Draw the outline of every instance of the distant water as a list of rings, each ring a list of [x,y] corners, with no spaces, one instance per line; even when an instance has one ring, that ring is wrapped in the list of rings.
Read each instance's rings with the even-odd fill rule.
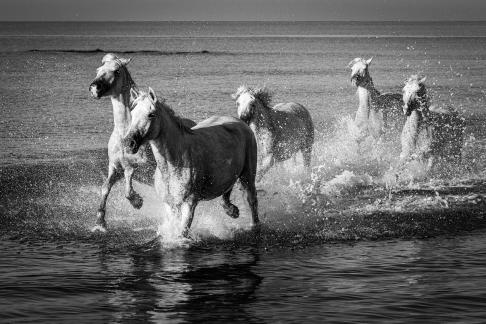
[[[250,22],[197,22],[151,23],[0,23],[0,301],[0,321],[64,322],[81,320],[102,322],[139,321],[201,322],[320,322],[324,321],[361,322],[482,322],[486,316],[486,269],[484,265],[486,245],[486,109],[486,22],[408,23]],[[140,88],[152,87],[180,114],[198,121],[214,114],[236,115],[236,107],[230,96],[240,84],[269,87],[274,93],[274,102],[297,101],[309,108],[317,130],[312,177],[303,176],[300,160],[277,167],[259,184],[260,212],[264,224],[261,234],[249,233],[247,209],[239,221],[226,217],[216,201],[202,204],[196,214],[191,247],[169,247],[156,236],[161,224],[161,209],[146,172],[144,181],[134,184],[146,201],[142,210],[134,211],[123,197],[121,185],[115,186],[106,210],[110,231],[103,236],[89,232],[95,220],[99,188],[106,172],[106,145],[112,129],[111,103],[107,98],[97,101],[89,97],[88,87],[105,51],[135,58],[128,68]],[[383,185],[389,168],[396,161],[399,149],[396,141],[375,147],[365,142],[360,149],[352,138],[350,122],[358,104],[346,65],[356,56],[374,58],[370,71],[379,90],[399,92],[405,79],[413,73],[426,74],[428,89],[435,103],[454,106],[465,116],[467,127],[462,164],[447,167],[410,187],[402,184],[391,195]],[[243,205],[237,190],[234,198],[239,206]]]

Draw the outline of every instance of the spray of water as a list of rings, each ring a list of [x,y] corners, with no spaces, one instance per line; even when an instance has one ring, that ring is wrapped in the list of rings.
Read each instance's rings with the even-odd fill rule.
[[[283,224],[294,221],[298,224],[309,223],[309,217],[316,217],[316,222],[328,210],[342,209],[342,199],[360,199],[363,191],[372,188],[383,190],[390,187],[397,191],[411,186],[430,185],[439,181],[446,175],[449,182],[451,174],[463,178],[469,176],[468,169],[477,171],[478,167],[468,156],[467,146],[478,148],[471,137],[465,144],[465,156],[460,165],[446,165],[440,168],[440,172],[431,175],[426,173],[426,166],[414,160],[398,170],[400,149],[399,132],[391,136],[394,140],[383,140],[377,141],[371,137],[363,135],[355,125],[351,116],[346,116],[337,121],[333,133],[326,136],[321,134],[314,146],[313,165],[310,173],[305,170],[300,157],[278,164],[271,169],[257,186],[259,193],[260,216],[264,223]],[[240,219],[234,220],[227,216],[221,207],[218,199],[208,202],[203,202],[198,205],[190,235],[190,241],[179,236],[182,230],[179,218],[173,215],[168,208],[159,209],[159,218],[161,222],[158,231],[164,247],[183,247],[195,242],[199,242],[214,238],[220,240],[232,240],[237,234],[250,229],[250,213],[246,202],[237,184],[231,198],[240,210]],[[303,215],[303,210],[313,207],[320,212],[313,216]],[[443,205],[443,200],[433,196],[439,207]],[[429,197],[421,203],[430,204]],[[375,206],[376,202],[371,202],[369,206]],[[300,229],[294,227],[295,232]]]

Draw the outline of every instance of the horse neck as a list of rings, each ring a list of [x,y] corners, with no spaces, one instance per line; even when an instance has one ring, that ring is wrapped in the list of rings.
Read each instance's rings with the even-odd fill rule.
[[[131,122],[131,118],[130,107],[132,100],[130,90],[133,89],[138,92],[138,89],[135,83],[131,77],[127,69],[125,68],[122,87],[120,93],[115,93],[111,95],[111,99],[113,108],[114,126],[114,131],[117,132],[120,136],[124,136],[127,132],[129,128]]]
[[[368,118],[369,113],[370,109],[376,109],[377,105],[372,103],[375,103],[377,99],[381,94],[375,87],[373,81],[370,76],[367,81],[361,85],[358,86],[359,107],[358,110],[357,115],[360,118]]]
[[[272,128],[273,124],[271,116],[272,109],[270,107],[266,107],[263,103],[260,103],[254,113],[253,117],[250,122],[250,124],[254,124],[258,129],[261,128]]]
[[[369,92],[369,94],[371,101],[373,101],[377,99],[381,94],[376,88],[372,79],[369,75],[367,81],[361,86],[364,88]]]
[[[356,113],[356,119],[359,120],[364,119],[368,119],[370,107],[371,106],[370,102],[371,98],[370,92],[367,88],[362,86],[358,86],[357,92],[359,100],[359,104],[358,109]]]
[[[420,129],[422,126],[423,117],[421,112],[417,110],[415,110],[411,112],[411,113],[407,118],[406,124],[407,124],[408,131],[410,135],[410,139],[415,143],[416,143],[419,133]]]
[[[187,145],[188,137],[188,133],[184,126],[182,126],[181,121],[170,111],[168,107],[161,103],[158,103],[162,106],[159,109],[163,110],[161,117],[161,122],[159,134],[156,138],[150,141],[152,147],[154,151],[160,153],[156,155],[157,162],[161,165],[171,165],[176,167],[182,165],[184,151]]]

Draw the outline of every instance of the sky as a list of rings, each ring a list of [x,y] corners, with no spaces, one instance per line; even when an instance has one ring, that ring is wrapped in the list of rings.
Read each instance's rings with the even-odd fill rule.
[[[208,21],[225,21],[310,20],[314,21],[345,20],[363,21],[430,20],[486,20],[486,0],[0,0],[0,21],[162,21],[185,21],[189,20]]]

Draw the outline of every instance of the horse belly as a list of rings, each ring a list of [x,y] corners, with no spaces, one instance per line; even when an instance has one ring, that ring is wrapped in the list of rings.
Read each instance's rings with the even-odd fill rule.
[[[196,178],[195,185],[197,188],[198,196],[203,200],[210,200],[219,197],[234,185],[238,178],[240,176],[244,166],[242,161],[238,161],[234,158],[228,158],[223,161],[212,166],[211,171]]]
[[[281,134],[274,143],[274,153],[276,161],[284,161],[290,158],[296,154],[300,150],[305,146],[306,138],[305,129],[299,128],[287,134]]]

